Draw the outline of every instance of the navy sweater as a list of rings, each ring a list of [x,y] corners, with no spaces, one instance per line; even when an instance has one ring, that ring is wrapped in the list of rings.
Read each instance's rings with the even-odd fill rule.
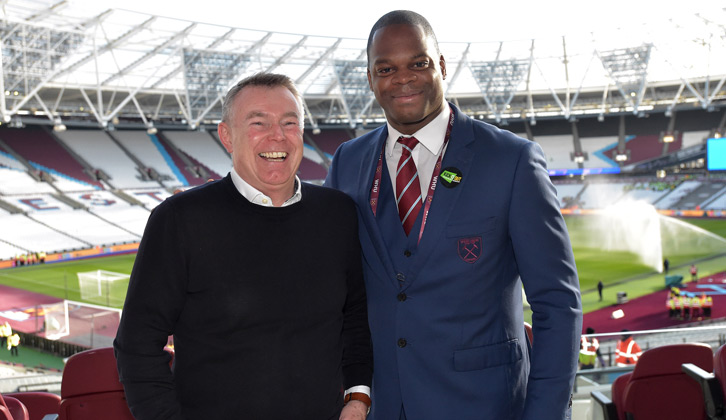
[[[301,201],[288,207],[270,208],[251,204],[237,191],[229,175],[223,179],[168,198],[153,211],[148,222],[133,269],[120,327],[114,344],[120,375],[130,408],[137,419],[225,418],[246,419],[336,419],[342,405],[342,390],[353,385],[371,385],[372,362],[355,206],[347,196],[337,191],[303,183]],[[175,348],[173,373],[169,368],[168,357],[162,348],[173,333]]]

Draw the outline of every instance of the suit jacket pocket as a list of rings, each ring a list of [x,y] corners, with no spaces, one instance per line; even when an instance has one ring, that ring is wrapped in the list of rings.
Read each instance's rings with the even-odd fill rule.
[[[483,369],[503,365],[510,364],[522,359],[522,352],[517,340],[514,339],[506,342],[485,346],[459,350],[454,351],[454,369],[457,371],[467,371]]]
[[[446,236],[450,238],[461,237],[468,237],[481,235],[496,229],[497,216],[495,216],[485,218],[482,222],[470,222],[450,224],[446,227]]]

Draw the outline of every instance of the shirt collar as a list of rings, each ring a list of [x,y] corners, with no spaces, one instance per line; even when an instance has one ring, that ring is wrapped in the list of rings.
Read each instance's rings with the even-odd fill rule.
[[[273,207],[272,200],[267,196],[252,186],[239,176],[233,168],[230,172],[233,183],[242,196],[247,199],[251,203],[266,207]],[[295,190],[292,196],[281,205],[281,207],[289,206],[302,200],[301,183],[296,174],[295,179]]]
[[[449,121],[450,109],[448,103],[444,101],[444,107],[440,113],[430,122],[412,135],[433,155],[438,155],[441,150]],[[389,136],[386,145],[386,153],[388,157],[392,156],[395,144],[400,136],[409,137],[409,135],[404,135],[394,128],[391,124],[387,122]]]

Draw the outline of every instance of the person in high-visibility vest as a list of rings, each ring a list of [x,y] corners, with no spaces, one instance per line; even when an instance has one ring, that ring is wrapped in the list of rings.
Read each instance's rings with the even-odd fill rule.
[[[698,319],[702,316],[701,311],[701,301],[697,296],[693,295],[694,296],[690,298],[691,304],[691,315],[692,319]]]
[[[673,318],[676,317],[675,300],[675,298],[671,295],[670,294],[668,298],[666,301],[666,308],[668,309],[669,317],[669,318]]]
[[[616,357],[615,361],[617,366],[626,366],[635,365],[642,353],[640,346],[635,342],[631,335],[627,330],[623,330],[623,334],[621,338],[617,343],[616,350]]]
[[[704,317],[706,318],[710,318],[711,316],[711,311],[713,304],[713,300],[711,296],[709,295],[710,296],[706,296],[702,305],[703,307]]]
[[[589,338],[582,334],[579,356],[579,365],[580,369],[594,369],[599,350],[599,342],[596,337]],[[586,335],[594,334],[594,329],[588,327],[586,331]]]
[[[682,299],[680,295],[675,295],[673,299],[674,300],[675,316],[676,318],[681,319],[682,317]]]
[[[0,346],[6,346],[8,337],[12,334],[12,329],[7,320],[4,324],[0,324]]]
[[[683,320],[689,320],[690,318],[690,308],[691,304],[690,299],[687,295],[682,295],[681,297],[683,316]]]
[[[18,346],[20,342],[20,338],[18,334],[16,332],[9,337],[8,338],[8,344],[7,346],[11,353],[11,356],[18,356]]]

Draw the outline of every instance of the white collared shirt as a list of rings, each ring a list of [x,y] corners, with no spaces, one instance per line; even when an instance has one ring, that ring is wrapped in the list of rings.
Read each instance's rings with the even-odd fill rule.
[[[412,135],[420,142],[412,151],[412,157],[417,168],[422,195],[428,191],[436,162],[442,150],[450,115],[450,108],[447,102],[439,115],[430,122]],[[396,141],[400,136],[409,137],[411,136],[400,133],[387,122],[388,132],[388,136],[385,149],[386,155],[386,163],[394,190],[395,192],[396,175],[398,162],[402,154],[402,145]]]
[[[239,192],[244,197],[251,203],[266,207],[273,207],[272,199],[253,187],[238,175],[233,168],[230,172],[232,181]],[[295,179],[295,190],[293,195],[280,206],[282,207],[289,206],[302,200],[301,187],[301,183],[296,174]]]

